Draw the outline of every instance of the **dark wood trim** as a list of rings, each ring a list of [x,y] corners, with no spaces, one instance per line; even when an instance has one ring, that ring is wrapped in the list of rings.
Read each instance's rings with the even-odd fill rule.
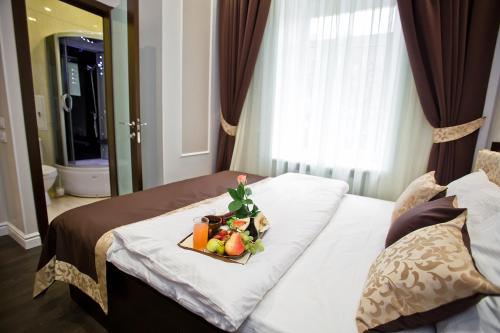
[[[128,52],[129,88],[130,116],[130,120],[137,122],[136,127],[136,136],[135,140],[130,140],[131,145],[132,173],[132,184],[134,192],[142,190],[143,186],[142,181],[142,170],[141,145],[138,141],[138,135],[141,135],[141,127],[140,123],[142,122],[140,110],[140,90],[139,35],[139,5],[138,0],[127,0]]]
[[[36,118],[33,81],[32,76],[31,57],[30,53],[26,10],[25,1],[11,0],[12,10],[19,71],[21,94],[28,153],[33,193],[38,229],[42,242],[44,242],[48,227],[48,220],[43,180],[42,167],[38,138],[38,130]]]
[[[108,143],[109,164],[110,186],[111,196],[118,196],[118,186],[117,165],[115,128],[114,105],[113,76],[112,63],[111,19],[109,14],[103,17],[104,61],[105,92],[106,100],[106,108]]]
[[[109,17],[110,13],[113,8],[101,2],[94,0],[61,0],[61,1],[82,9],[103,17]]]

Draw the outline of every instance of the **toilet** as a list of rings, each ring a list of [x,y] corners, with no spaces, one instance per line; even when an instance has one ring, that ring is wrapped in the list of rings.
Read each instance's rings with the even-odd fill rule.
[[[56,168],[48,165],[42,165],[42,170],[44,187],[45,193],[46,204],[48,207],[51,203],[51,200],[49,195],[48,192],[50,189],[54,184],[57,177],[58,173]],[[39,139],[40,155],[42,162],[43,160],[43,156],[42,141],[40,137]]]
[[[42,165],[43,180],[45,193],[45,197],[47,206],[51,204],[51,200],[49,195],[48,192],[53,185],[57,177],[57,169],[54,167],[47,165]]]

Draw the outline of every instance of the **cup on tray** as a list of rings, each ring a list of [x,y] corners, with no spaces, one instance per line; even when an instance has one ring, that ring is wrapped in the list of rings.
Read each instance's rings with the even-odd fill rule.
[[[193,248],[199,251],[203,251],[206,247],[208,241],[209,227],[209,219],[206,217],[197,217],[193,219],[194,226],[193,224]]]
[[[203,216],[208,219],[208,237],[209,239],[216,235],[222,224],[222,216],[212,215]]]

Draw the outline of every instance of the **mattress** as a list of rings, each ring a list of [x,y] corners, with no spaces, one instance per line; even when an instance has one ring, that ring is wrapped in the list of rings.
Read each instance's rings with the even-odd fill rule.
[[[259,304],[239,330],[242,333],[265,332],[269,333],[280,332],[331,332],[356,333],[355,318],[359,300],[369,268],[376,257],[384,248],[385,237],[389,228],[393,206],[392,202],[352,195],[345,195],[331,222],[313,242],[276,285]],[[404,332],[424,333],[436,332],[433,326]]]

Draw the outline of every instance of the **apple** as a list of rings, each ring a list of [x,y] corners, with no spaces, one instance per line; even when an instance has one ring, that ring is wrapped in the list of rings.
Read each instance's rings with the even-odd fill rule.
[[[218,255],[224,255],[225,249],[225,247],[224,242],[220,242],[219,246],[218,246],[216,251]]]
[[[225,251],[228,255],[233,256],[237,256],[242,254],[245,250],[245,246],[240,234],[241,233],[233,233],[230,238],[226,241],[225,247]]]
[[[219,247],[223,246],[223,242],[217,239],[213,238],[209,240],[206,246],[206,248],[209,252],[213,253],[217,251]]]

